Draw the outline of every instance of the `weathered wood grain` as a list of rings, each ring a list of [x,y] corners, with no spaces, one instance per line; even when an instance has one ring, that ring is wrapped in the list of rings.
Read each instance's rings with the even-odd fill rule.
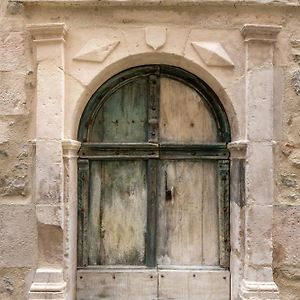
[[[92,264],[100,264],[104,265],[117,264],[140,265],[145,263],[145,240],[147,205],[147,194],[146,163],[143,161],[94,161],[92,164],[91,173],[92,181],[91,190],[89,228],[89,259]]]
[[[96,117],[91,130],[91,141],[98,142],[145,142],[147,139],[147,111],[148,91],[147,87],[148,83],[146,78],[141,78],[130,82],[114,92],[99,111]]]
[[[159,265],[216,265],[218,262],[218,221],[217,198],[215,186],[216,168],[214,163],[201,161],[197,162],[184,161],[164,161],[161,163],[160,176],[160,186],[158,212],[157,247],[157,261]]]
[[[157,270],[92,270],[94,271],[86,270],[79,270],[77,276],[77,300],[152,300],[157,300]]]
[[[159,270],[159,300],[170,300],[168,299],[177,300],[230,300],[230,275],[229,271],[221,270]]]
[[[161,78],[160,85],[160,141],[164,142],[183,143],[198,143],[217,142],[217,135],[216,124],[204,102],[196,91],[178,81],[167,78]]]

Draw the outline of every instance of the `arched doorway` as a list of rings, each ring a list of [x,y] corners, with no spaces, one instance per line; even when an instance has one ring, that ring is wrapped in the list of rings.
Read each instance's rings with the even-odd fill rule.
[[[210,299],[229,299],[229,163],[226,145],[230,140],[230,128],[224,109],[214,92],[200,79],[181,69],[164,65],[148,65],[127,70],[113,77],[99,88],[88,103],[81,119],[78,138],[83,143],[79,153],[78,172],[78,278],[77,299]]]

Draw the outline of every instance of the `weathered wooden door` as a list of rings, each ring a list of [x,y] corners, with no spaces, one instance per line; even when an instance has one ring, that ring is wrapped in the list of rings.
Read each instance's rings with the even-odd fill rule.
[[[102,86],[91,99],[83,115],[80,126],[79,137],[82,143],[78,165],[78,258],[77,299],[84,300],[90,299],[131,300],[135,299],[226,300],[230,298],[229,250],[228,155],[226,145],[230,137],[228,122],[218,99],[205,83],[189,73],[175,67],[151,65],[126,71],[116,76]]]

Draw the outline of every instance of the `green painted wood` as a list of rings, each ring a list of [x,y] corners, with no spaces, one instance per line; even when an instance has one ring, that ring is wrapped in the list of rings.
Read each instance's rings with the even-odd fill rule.
[[[229,189],[229,160],[220,160],[218,163],[218,180],[217,187],[218,195],[219,217],[219,234],[220,262],[220,266],[229,269],[230,263],[230,212]]]
[[[91,171],[91,187],[89,235],[89,262],[93,265],[141,265],[145,264],[145,239],[147,212],[147,190],[146,163],[142,161],[93,161]]]
[[[148,99],[149,97],[148,104],[148,141],[152,143],[157,143],[159,140],[159,109],[160,87],[160,79],[157,74],[154,74],[149,76],[149,80],[148,84],[149,92]]]
[[[102,85],[94,94],[91,98],[86,107],[81,118],[78,133],[78,140],[82,142],[88,142],[92,141],[91,134],[91,126],[96,118],[95,114],[99,111],[105,101],[117,90],[137,78],[148,78],[149,75],[155,75],[159,74],[160,77],[171,78],[175,80],[183,82],[194,89],[199,93],[210,109],[213,118],[214,118],[217,125],[218,133],[218,142],[229,142],[231,137],[230,132],[230,126],[224,109],[220,101],[217,96],[208,85],[196,76],[180,68],[166,65],[147,65],[126,70],[116,75]]]
[[[88,264],[87,257],[87,231],[88,215],[89,207],[88,209],[89,191],[89,161],[86,159],[79,159],[78,162],[78,266],[85,266]]]
[[[147,103],[148,91],[147,87],[148,83],[146,78],[141,78],[130,82],[114,92],[105,102],[102,107],[98,112],[93,123],[91,131],[91,140],[95,142],[119,142],[145,142],[147,139]]]
[[[156,266],[156,251],[157,245],[156,241],[157,229],[157,201],[158,193],[157,195],[158,175],[158,160],[154,159],[149,159],[147,163],[147,172],[148,192],[147,215],[146,250],[146,264],[148,267],[152,267]]]

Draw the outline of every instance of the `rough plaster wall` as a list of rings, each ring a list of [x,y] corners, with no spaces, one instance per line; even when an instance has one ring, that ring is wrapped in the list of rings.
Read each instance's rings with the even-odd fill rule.
[[[11,300],[26,299],[27,292],[30,286],[37,259],[36,227],[35,212],[31,197],[32,161],[32,146],[27,143],[30,138],[31,108],[34,81],[29,50],[27,44],[28,37],[24,31],[24,27],[22,15],[23,7],[19,4],[9,4],[7,0],[0,0],[0,9],[0,167],[0,285],[0,300]]]

